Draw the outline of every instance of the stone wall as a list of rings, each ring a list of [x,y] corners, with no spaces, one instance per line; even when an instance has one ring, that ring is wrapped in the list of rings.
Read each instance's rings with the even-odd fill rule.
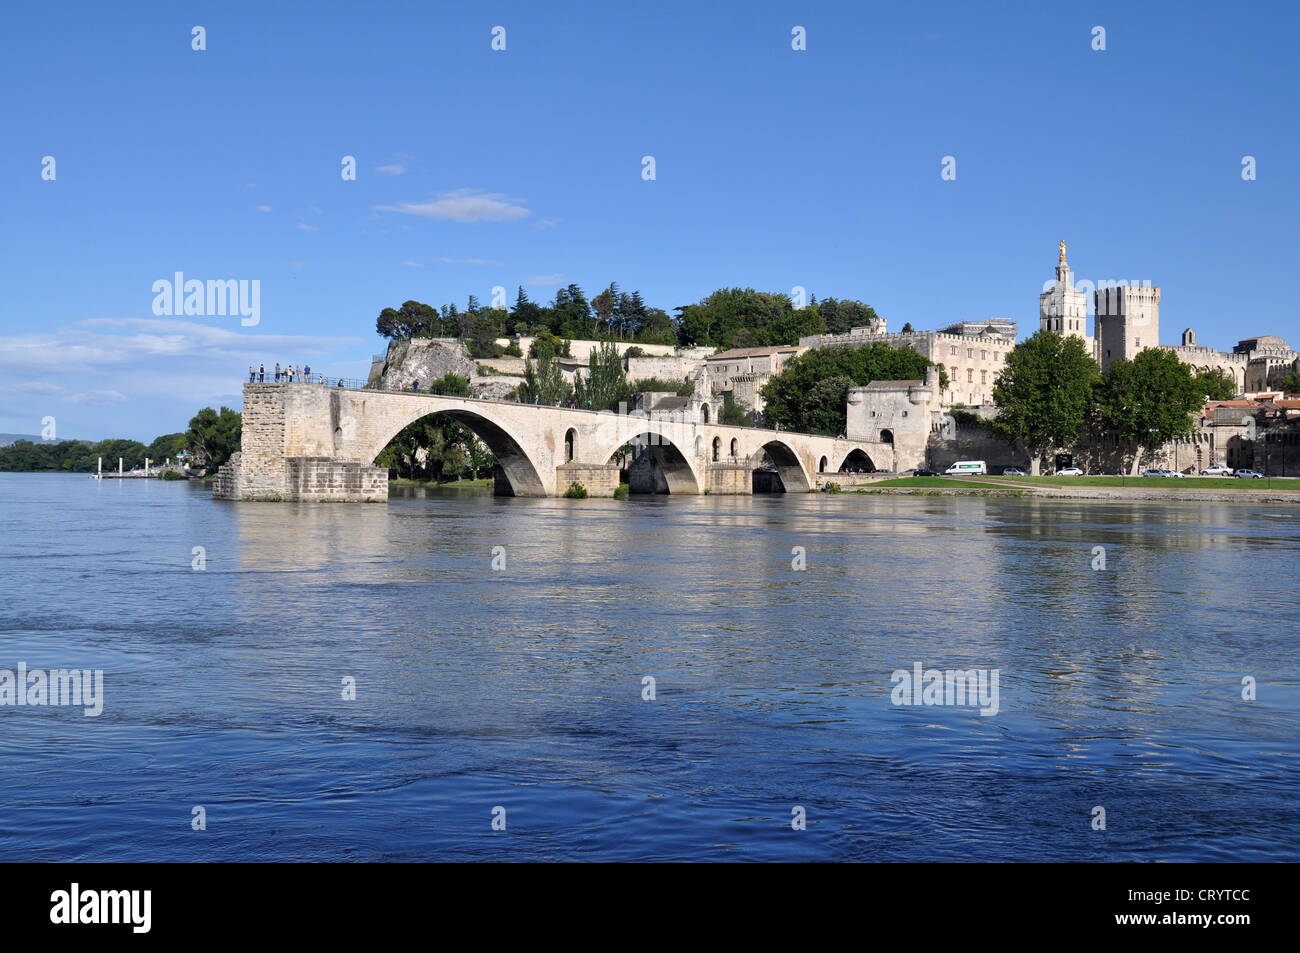
[[[569,462],[556,467],[555,491],[557,496],[562,496],[574,482],[583,485],[590,497],[612,497],[619,484],[620,468],[612,464],[605,465],[577,463]]]
[[[304,502],[388,502],[388,474],[386,469],[350,461],[339,461],[323,457],[293,457],[285,460],[285,499]]]
[[[746,464],[712,463],[707,466],[706,477],[706,490],[711,495],[750,495],[753,491],[753,481],[752,468]]]

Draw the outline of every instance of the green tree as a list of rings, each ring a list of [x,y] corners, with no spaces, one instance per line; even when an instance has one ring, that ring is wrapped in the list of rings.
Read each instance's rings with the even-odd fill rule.
[[[873,307],[854,300],[829,298],[823,299],[818,305],[814,296],[812,301],[819,311],[827,333],[836,334],[847,332],[855,327],[864,327],[880,319]]]
[[[219,412],[208,407],[202,409],[190,422],[188,429],[182,438],[182,446],[192,454],[197,465],[212,470],[219,469],[240,446],[242,419],[240,414],[226,407],[222,407]]]
[[[629,386],[632,395],[655,392],[672,393],[678,396],[689,396],[694,393],[694,385],[691,381],[662,379],[657,377],[636,379]]]
[[[1194,425],[1192,414],[1203,406],[1204,396],[1190,368],[1181,362],[1173,352],[1157,348],[1147,348],[1137,354],[1132,361],[1120,360],[1111,364],[1103,376],[1097,397],[1099,423],[1103,432],[1117,440],[1131,456],[1131,473],[1137,473],[1143,450],[1159,446],[1176,436],[1188,436]]]
[[[601,343],[590,355],[588,375],[575,375],[575,395],[578,408],[598,410],[617,410],[621,402],[624,406],[630,402],[632,394],[626,378],[621,358],[614,343],[608,340]]]
[[[528,356],[532,358],[563,356],[571,356],[571,341],[563,339],[548,331],[544,331],[537,336],[530,345]]]
[[[741,426],[747,426],[750,422],[749,414],[743,406],[735,400],[734,395],[729,391],[723,393],[723,406],[719,415],[719,423],[728,425]]]
[[[788,362],[780,373],[766,383],[761,392],[766,405],[764,413],[769,423],[778,423],[787,429],[836,436],[845,431],[846,418],[845,393],[848,386],[863,386],[875,380],[901,380],[924,379],[931,362],[911,348],[892,348],[881,341],[858,347],[840,345],[810,350]],[[940,385],[947,386],[946,372],[940,367]],[[834,382],[817,388],[824,381]]]
[[[525,380],[517,389],[518,400],[525,403],[535,403],[549,406],[566,404],[573,397],[573,388],[565,379],[558,361],[552,356],[544,355],[528,363],[525,370]]]
[[[799,337],[817,333],[823,329],[822,316],[816,308],[795,309],[788,295],[758,292],[751,288],[724,288],[716,291],[696,304],[682,307],[679,328],[680,343],[689,346],[714,346],[720,349],[795,344]]]
[[[1222,371],[1216,368],[1203,368],[1196,371],[1193,376],[1198,392],[1204,395],[1206,400],[1229,400],[1236,396],[1237,390],[1234,380]]]
[[[428,393],[443,396],[466,397],[470,396],[469,379],[453,373],[448,373],[443,378],[435,380],[429,385]]]
[[[182,432],[158,436],[146,449],[146,454],[152,462],[159,462],[174,457],[178,451],[184,448],[183,438],[186,435]]]
[[[1295,395],[1300,394],[1300,374],[1293,371],[1280,381],[1278,387],[1285,395]]]
[[[1054,447],[1070,445],[1077,440],[1086,427],[1092,405],[1094,388],[1099,378],[1099,367],[1085,349],[1083,340],[1074,336],[1065,337],[1055,332],[1041,330],[1008,352],[1005,367],[994,385],[993,394],[999,412],[990,425],[996,434],[1011,442],[1029,458],[1031,474],[1038,475],[1043,457]]]
[[[399,309],[384,308],[377,320],[376,330],[380,336],[391,339],[436,336],[442,331],[442,322],[437,311],[427,304],[408,299]]]

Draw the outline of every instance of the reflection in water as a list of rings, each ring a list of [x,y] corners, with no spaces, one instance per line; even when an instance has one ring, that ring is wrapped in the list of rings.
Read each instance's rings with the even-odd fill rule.
[[[1295,856],[1300,834],[1293,798],[1299,704],[1294,647],[1300,519],[1247,506],[897,496],[643,497],[625,501],[496,498],[485,492],[398,487],[383,505],[214,503],[200,486],[122,482],[109,486],[58,476],[0,475],[0,569],[16,596],[3,605],[6,664],[104,668],[105,714],[89,720],[58,710],[0,710],[0,781],[10,795],[0,819],[0,858],[174,859],[522,857],[832,859],[1272,859]],[[1000,713],[985,719],[969,709],[890,706],[890,672],[919,662],[934,668],[999,668]],[[220,821],[200,844],[164,817],[200,799]],[[494,804],[510,809],[510,853],[484,833]],[[1088,812],[1098,803],[1125,823],[1091,837]],[[813,821],[797,842],[789,838],[789,807],[800,803]],[[1258,700],[1241,701],[1242,675],[1260,680]],[[356,678],[357,700],[341,700],[342,677]],[[656,700],[641,700],[643,675],[656,677]],[[1107,569],[1092,571],[1093,546],[1105,547]],[[193,546],[206,548],[206,570],[191,569]],[[505,569],[492,570],[493,547],[505,547]],[[794,548],[804,549],[807,570],[792,570]]]

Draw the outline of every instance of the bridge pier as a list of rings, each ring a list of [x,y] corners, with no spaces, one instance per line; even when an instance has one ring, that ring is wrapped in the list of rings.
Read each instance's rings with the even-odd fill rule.
[[[753,495],[753,480],[752,469],[748,463],[709,463],[706,470],[707,490],[710,495]]]

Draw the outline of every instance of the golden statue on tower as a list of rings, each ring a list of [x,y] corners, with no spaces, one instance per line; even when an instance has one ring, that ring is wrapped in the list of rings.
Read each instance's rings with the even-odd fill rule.
[[[1064,239],[1061,239],[1059,245],[1059,260],[1062,264],[1066,263],[1066,243]]]

